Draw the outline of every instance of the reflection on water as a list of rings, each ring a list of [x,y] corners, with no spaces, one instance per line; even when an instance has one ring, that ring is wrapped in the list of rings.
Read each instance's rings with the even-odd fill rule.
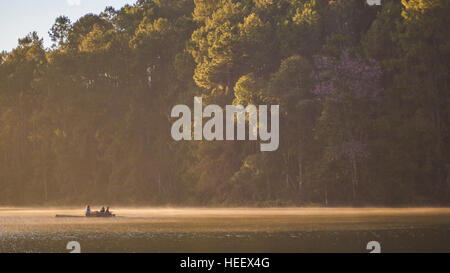
[[[0,252],[68,252],[65,245],[70,241],[80,241],[82,252],[367,252],[366,243],[373,240],[381,242],[382,252],[450,252],[450,209],[443,208],[397,209],[362,209],[340,208],[331,209],[311,208],[238,209],[154,208],[122,208],[113,211],[122,217],[112,218],[55,218],[55,214],[76,215],[83,215],[83,209],[48,209],[0,208]]]

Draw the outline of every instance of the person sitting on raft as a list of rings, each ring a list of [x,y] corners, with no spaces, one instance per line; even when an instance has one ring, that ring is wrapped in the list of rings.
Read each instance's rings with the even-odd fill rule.
[[[101,214],[104,214],[105,213],[105,209],[103,205],[100,211]]]

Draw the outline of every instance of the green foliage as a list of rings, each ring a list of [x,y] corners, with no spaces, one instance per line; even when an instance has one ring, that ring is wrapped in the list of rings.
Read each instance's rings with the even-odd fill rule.
[[[193,0],[141,0],[117,10],[109,7],[99,15],[88,14],[73,23],[65,16],[57,17],[49,33],[54,44],[51,49],[44,49],[42,39],[34,32],[19,40],[18,46],[10,52],[0,54],[0,204],[67,204],[96,203],[276,206],[317,204],[324,205],[403,205],[448,204],[450,200],[450,110],[449,84],[450,38],[448,30],[450,5],[446,0],[422,0],[384,1],[381,7],[365,5],[364,1],[268,0]],[[262,153],[255,142],[174,142],[170,135],[170,109],[177,104],[191,104],[193,96],[203,95],[206,104],[280,104],[280,147],[276,152]]]

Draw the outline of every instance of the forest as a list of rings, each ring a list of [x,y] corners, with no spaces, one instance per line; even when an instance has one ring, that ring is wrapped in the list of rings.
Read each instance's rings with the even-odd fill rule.
[[[214,206],[442,206],[450,205],[450,30],[450,0],[382,0],[382,5],[369,6],[365,0],[139,0],[118,10],[108,6],[99,14],[87,14],[73,22],[61,14],[49,31],[53,44],[48,49],[35,31],[19,39],[17,47],[0,53],[0,205],[66,205],[94,203],[139,205]],[[174,141],[171,136],[171,110],[174,105],[185,104],[192,107],[194,96],[202,96],[204,105],[280,105],[279,149],[272,152],[260,152],[259,141]]]

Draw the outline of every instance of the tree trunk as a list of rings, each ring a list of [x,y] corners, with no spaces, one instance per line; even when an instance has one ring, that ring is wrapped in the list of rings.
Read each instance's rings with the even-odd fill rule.
[[[48,192],[47,179],[48,178],[44,177],[44,200],[47,201],[48,201]]]
[[[162,190],[161,183],[161,176],[159,172],[158,174],[158,179],[157,177],[158,185],[158,193],[160,197],[161,195],[161,188]]]
[[[303,181],[303,167],[302,158],[301,154],[299,154],[298,159],[298,167],[299,171],[298,176],[298,191],[301,196],[302,191]]]
[[[357,175],[357,169],[355,157],[353,154],[351,157],[352,172],[351,171],[352,181],[352,198],[354,202],[356,199],[356,193],[358,184]]]
[[[286,172],[286,189],[289,189],[289,183],[290,185],[289,176],[289,166],[290,154],[288,150],[284,157],[285,158]]]
[[[450,200],[448,200],[450,196],[449,197],[450,193],[450,168],[447,168],[447,176],[446,180],[447,184],[446,191],[446,196],[447,202],[450,201]]]

